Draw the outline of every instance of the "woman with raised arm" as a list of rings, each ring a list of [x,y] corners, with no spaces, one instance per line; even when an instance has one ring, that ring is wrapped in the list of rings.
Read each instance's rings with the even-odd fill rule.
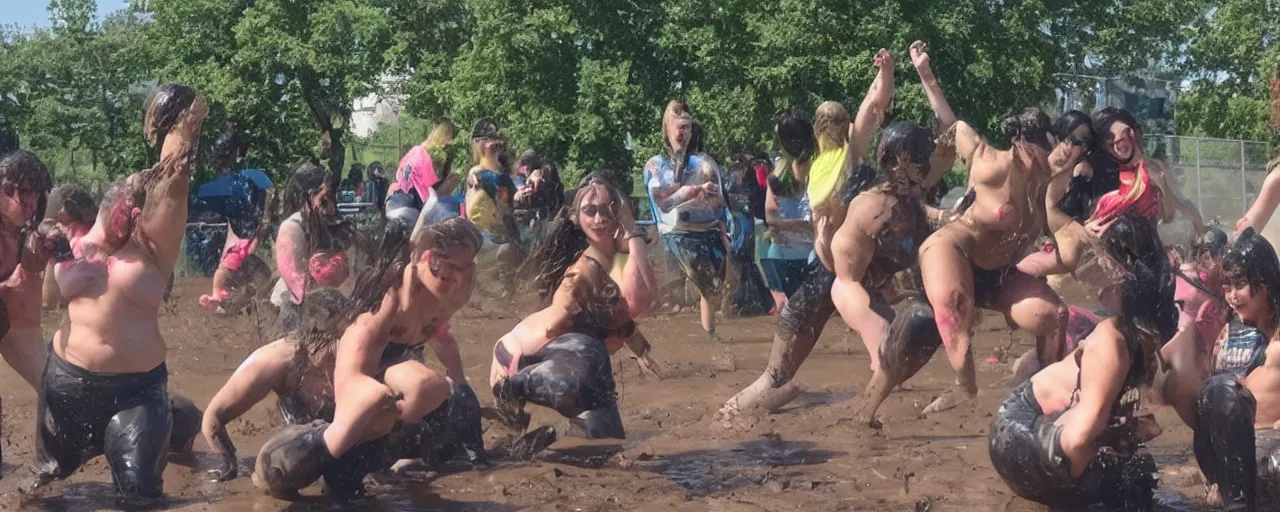
[[[521,274],[530,275],[547,307],[525,318],[495,345],[490,381],[498,410],[506,423],[524,431],[530,418],[523,410],[526,401],[549,407],[582,426],[589,438],[625,438],[625,434],[616,402],[610,356],[626,345],[636,354],[643,368],[653,370],[648,342],[636,329],[635,321],[648,313],[658,286],[647,258],[643,231],[636,228],[629,205],[613,183],[595,173],[587,177],[577,191],[571,208],[565,208]]]
[[[117,490],[127,499],[151,501],[162,497],[162,477],[171,443],[170,434],[175,420],[167,394],[166,344],[159,331],[158,312],[179,254],[187,217],[189,181],[195,166],[197,144],[207,107],[193,88],[167,83],[152,90],[145,103],[144,137],[160,149],[160,163],[113,184],[104,196],[95,224],[74,249],[75,260],[57,264],[56,271],[61,292],[68,301],[67,321],[54,341],[42,381],[36,435],[37,453],[34,469],[41,483],[67,477],[93,456],[105,453]]]
[[[768,368],[759,379],[729,400],[721,410],[721,416],[727,420],[752,411],[775,411],[795,397],[799,390],[790,382],[820,335],[828,319],[836,310],[831,296],[836,275],[831,269],[835,261],[832,249],[832,239],[845,221],[849,201],[875,180],[875,168],[857,165],[869,147],[872,134],[891,104],[893,93],[893,60],[887,50],[882,49],[872,58],[877,73],[854,121],[850,123],[847,111],[839,103],[827,102],[818,108],[812,128],[804,119],[784,114],[775,127],[775,136],[786,160],[792,161],[792,169],[807,176],[807,197],[812,209],[816,258],[811,258],[801,285],[787,301],[780,317]],[[920,149],[907,142],[909,129],[900,132],[886,161],[909,160],[917,154],[905,155],[899,152]],[[810,163],[804,158],[816,147],[818,152]],[[914,173],[894,174],[905,182]],[[878,355],[878,339],[871,350]],[[920,168],[928,172],[927,163]],[[866,341],[870,350],[873,341]]]
[[[937,230],[920,248],[920,270],[926,294],[934,310],[937,326],[953,369],[959,374],[959,383],[923,410],[927,414],[947,410],[977,395],[976,373],[970,343],[978,307],[1004,313],[1012,323],[1034,335],[1041,368],[1062,358],[1069,310],[1045,281],[1021,272],[1014,266],[1046,228],[1044,217],[1044,195],[1050,176],[1048,167],[1050,119],[1038,109],[1030,109],[1004,120],[1000,129],[1014,142],[1009,150],[995,149],[967,123],[957,121],[943,138],[943,144],[950,147],[969,165],[972,202],[956,220]]]
[[[1143,440],[1136,415],[1142,390],[1151,385],[1161,363],[1158,349],[1178,331],[1173,275],[1153,222],[1132,212],[1120,215],[1102,235],[1101,263],[1120,278],[1121,296],[1118,316],[1103,321],[1068,357],[1045,368],[1017,387],[1000,408],[989,432],[989,454],[996,471],[1020,497],[1053,507],[1080,509],[1100,504],[1109,510],[1149,510],[1153,504],[1155,464],[1151,455],[1139,449]]]

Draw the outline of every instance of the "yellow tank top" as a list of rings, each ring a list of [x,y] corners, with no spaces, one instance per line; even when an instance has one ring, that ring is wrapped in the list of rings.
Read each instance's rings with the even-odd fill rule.
[[[822,204],[834,194],[836,190],[844,180],[844,168],[848,146],[846,145],[838,149],[829,150],[821,153],[815,158],[810,169],[808,179],[808,192],[810,204],[816,206]]]

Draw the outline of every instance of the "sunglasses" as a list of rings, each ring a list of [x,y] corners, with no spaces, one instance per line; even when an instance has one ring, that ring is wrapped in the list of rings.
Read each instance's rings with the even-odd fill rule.
[[[581,214],[589,218],[594,217],[598,215],[607,219],[613,219],[613,213],[609,207],[605,206],[601,206],[594,204],[587,204],[580,207]]]

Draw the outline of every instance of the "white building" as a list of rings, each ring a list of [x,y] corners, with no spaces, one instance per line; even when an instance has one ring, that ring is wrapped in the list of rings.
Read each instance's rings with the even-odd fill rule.
[[[368,137],[378,129],[379,125],[397,123],[400,104],[404,98],[403,94],[398,93],[400,77],[383,76],[380,80],[383,93],[373,93],[357,100],[353,104],[352,113],[350,123],[351,133],[358,137]]]

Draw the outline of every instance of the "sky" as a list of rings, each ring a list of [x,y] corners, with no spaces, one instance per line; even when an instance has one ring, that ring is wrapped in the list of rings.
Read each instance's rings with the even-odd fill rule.
[[[34,26],[43,27],[49,26],[47,8],[50,0],[6,0],[6,9],[0,10],[0,25],[16,24],[23,27],[30,27]],[[98,0],[98,8],[99,20],[107,13],[127,6],[127,0]]]

